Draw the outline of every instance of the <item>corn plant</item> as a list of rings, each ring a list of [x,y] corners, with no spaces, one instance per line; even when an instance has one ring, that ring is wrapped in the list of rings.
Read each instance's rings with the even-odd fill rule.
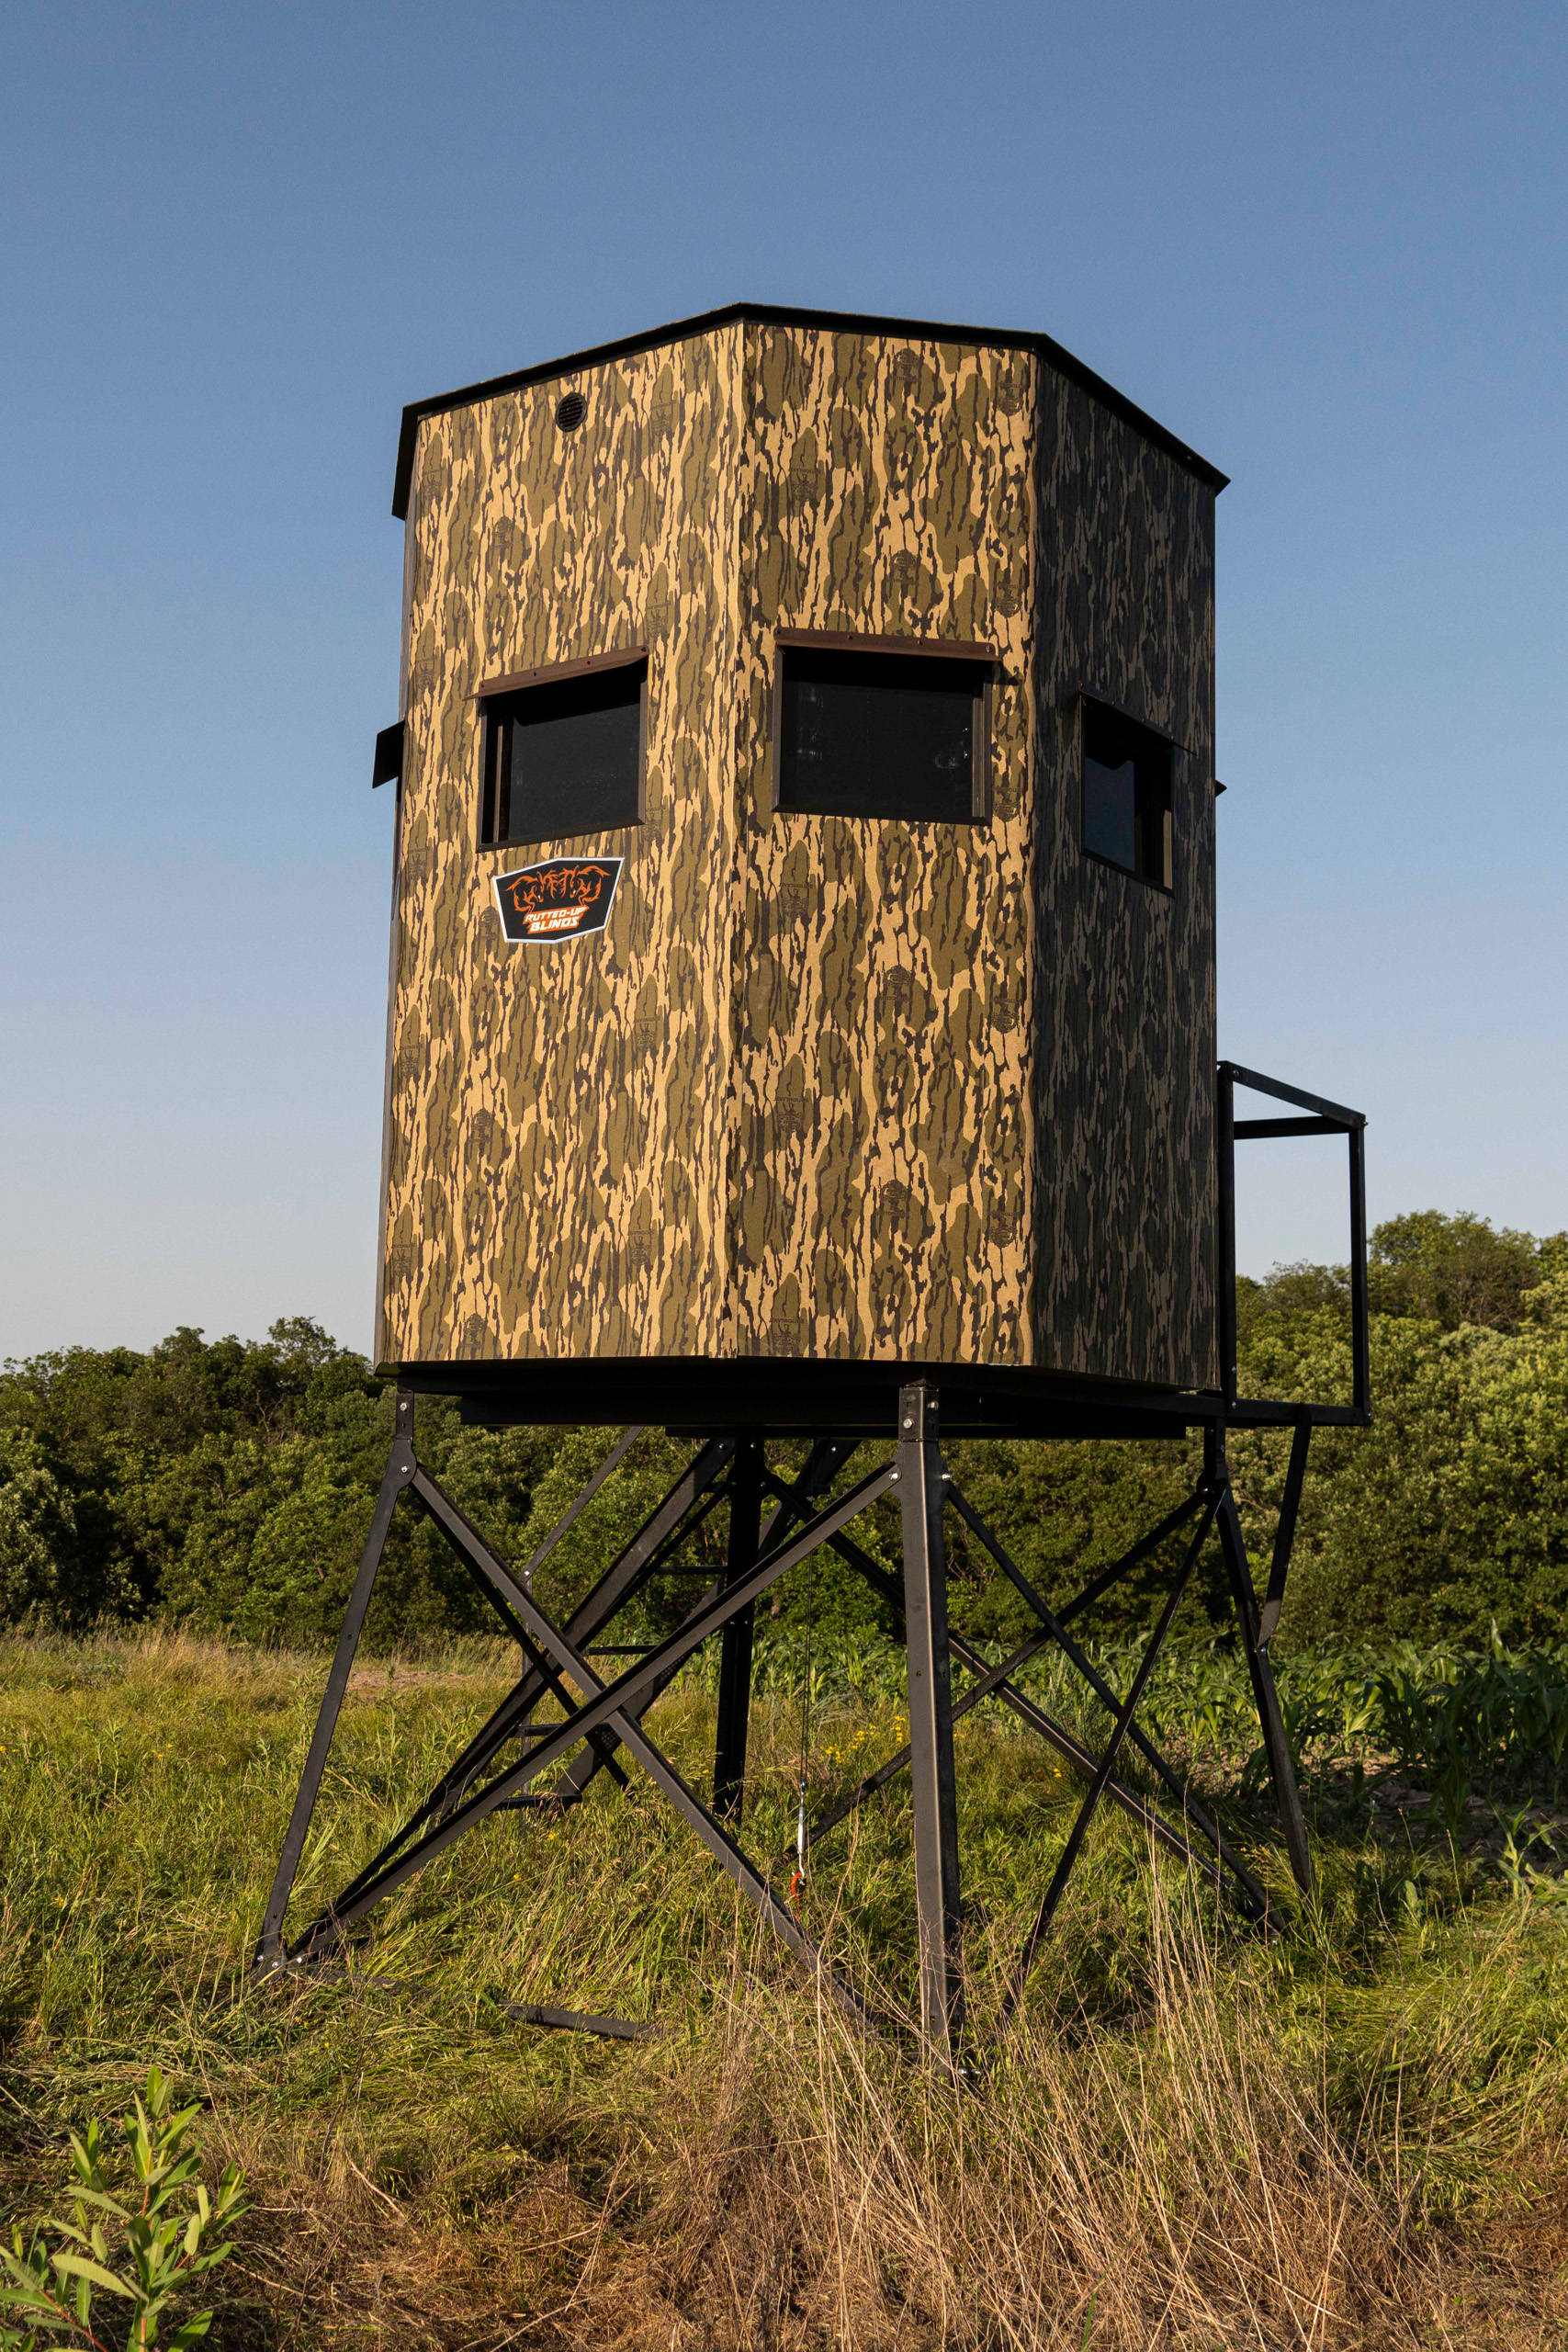
[[[1561,1792],[1568,1738],[1568,1672],[1560,1655],[1507,1650],[1495,1632],[1485,1651],[1420,1650],[1413,1644],[1401,1644],[1376,1679],[1382,1730],[1403,1770],[1427,1781],[1444,1823],[1454,1834],[1473,1784],[1528,1791],[1540,1783],[1551,1797]]]
[[[170,2086],[155,2064],[149,2069],[145,2098],[124,2121],[131,2177],[123,2196],[116,2194],[106,2167],[100,2122],[90,2120],[84,2139],[72,2134],[74,2192],[73,2219],[39,2222],[28,2241],[14,2227],[10,2250],[0,2245],[0,2262],[10,2283],[0,2289],[0,2306],[26,2317],[25,2328],[0,2326],[0,2344],[15,2352],[36,2352],[43,2341],[63,2341],[107,2352],[119,2336],[96,2308],[95,2292],[112,2296],[131,2307],[125,2352],[152,2352],[170,2301],[184,2295],[194,2279],[218,2267],[231,2250],[231,2243],[210,2244],[211,2233],[242,2213],[240,2168],[228,2166],[213,2199],[197,2177],[200,2157],[185,2143],[197,2107],[172,2110]],[[214,2313],[205,2309],[186,2319],[165,2346],[165,2352],[186,2352],[207,2334]],[[51,2245],[46,2231],[63,2243]]]

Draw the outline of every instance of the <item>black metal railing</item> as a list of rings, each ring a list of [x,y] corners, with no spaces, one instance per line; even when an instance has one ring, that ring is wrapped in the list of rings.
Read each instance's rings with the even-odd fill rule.
[[[1341,1133],[1348,1142],[1349,1258],[1353,1401],[1348,1408],[1314,1405],[1313,1415],[1366,1421],[1371,1414],[1370,1346],[1364,1142],[1366,1115],[1236,1064],[1222,1060],[1217,1069],[1218,1325],[1221,1383],[1227,1407],[1237,1403],[1237,1351],[1235,1148],[1235,1141]],[[1234,1093],[1238,1086],[1294,1105],[1310,1115],[1236,1120]]]

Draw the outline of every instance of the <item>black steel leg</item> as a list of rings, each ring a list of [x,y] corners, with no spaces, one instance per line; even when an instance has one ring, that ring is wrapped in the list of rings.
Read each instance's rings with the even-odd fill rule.
[[[1313,1895],[1314,1874],[1303,1813],[1268,1653],[1259,1642],[1257,1603],[1243,1534],[1233,1495],[1227,1480],[1220,1510],[1219,1532],[1243,1646],[1250,1676],[1279,1815],[1293,1877],[1303,1896]]]
[[[1234,1873],[1246,1907],[1266,1916],[1266,1897],[1134,1721],[1185,1586],[1211,1527],[1221,1541],[1292,1871],[1304,1894],[1314,1885],[1305,1826],[1267,1650],[1281,1601],[1306,1462],[1311,1417],[1298,1419],[1266,1603],[1260,1611],[1224,1459],[1224,1422],[1210,1423],[1199,1489],[1055,1614],[942,1471],[935,1388],[918,1379],[900,1391],[897,1462],[869,1473],[836,1503],[811,1510],[856,1445],[853,1437],[817,1437],[802,1476],[789,1487],[768,1470],[760,1433],[712,1439],[562,1627],[538,1609],[527,1572],[511,1573],[418,1464],[412,1446],[412,1396],[399,1392],[395,1437],[258,1940],[255,1967],[319,1965],[367,1912],[471,1826],[506,1806],[570,1804],[605,1767],[625,1785],[615,1748],[643,1768],[794,1952],[824,1973],[836,2000],[863,2020],[866,2006],[834,1973],[730,1833],[742,1810],[751,1675],[752,1613],[757,1597],[821,1544],[840,1549],[903,1621],[908,1660],[910,1744],[814,1830],[818,1837],[902,1768],[911,1771],[922,2029],[927,2051],[953,2063],[965,2029],[953,1729],[954,1717],[992,1696],[1025,1718],[1090,1785],[1006,1998],[1010,2016],[1101,1798],[1118,1804],[1164,1846],[1194,1860],[1187,1838],[1115,1775],[1122,1744],[1138,1747],[1217,1851],[1209,1874]],[[524,1654],[523,1677],[404,1826],[287,1951],[282,1929],[397,1498],[406,1489],[434,1521]],[[1118,1700],[1065,1627],[1076,1613],[1197,1514],[1184,1564],[1125,1702]],[[709,1514],[728,1500],[730,1510],[728,1565],[667,1639],[621,1655],[640,1660],[605,1683],[588,1663],[587,1642],[671,1561]],[[943,1515],[949,1500],[1038,1616],[1042,1631],[996,1667],[948,1626]],[[642,1716],[702,1642],[718,1633],[724,1646],[712,1806],[705,1805],[643,1730]],[[1010,1678],[1047,1641],[1055,1641],[1114,1714],[1110,1744],[1099,1757],[1024,1697]],[[902,1510],[903,1575],[895,1580],[847,1534],[854,1517],[897,1487]],[[638,1432],[628,1430],[529,1566],[536,1566],[624,1457]],[[953,1659],[976,1678],[955,1706],[951,1681]],[[559,1723],[531,1720],[547,1692],[563,1711]],[[529,1786],[564,1765],[547,1798]],[[523,1753],[505,1765],[501,1751],[515,1741]],[[763,1498],[779,1501],[764,1528]]]
[[[714,1778],[714,1811],[718,1816],[739,1824],[742,1811],[751,1684],[755,1603],[748,1603],[723,1628]],[[755,1565],[760,1542],[764,1450],[760,1440],[747,1439],[738,1444],[731,1476],[727,1586],[736,1583]]]
[[[1298,1415],[1277,1528],[1268,1590],[1258,1621],[1258,1645],[1266,1649],[1276,1630],[1281,1611],[1307,1463],[1312,1430],[1311,1417],[1304,1408]]]
[[[942,1470],[938,1446],[937,1392],[918,1382],[901,1390],[897,1468],[901,1501],[904,1589],[922,2030],[938,2050],[953,2051],[964,2030],[962,1934],[942,1503]]]
[[[393,1511],[400,1496],[410,1487],[417,1467],[412,1443],[413,1397],[401,1390],[396,1396],[394,1441],[337,1645],[301,1781],[299,1789],[263,1922],[253,1967],[265,1968],[276,1962],[281,1952],[281,1930]]]

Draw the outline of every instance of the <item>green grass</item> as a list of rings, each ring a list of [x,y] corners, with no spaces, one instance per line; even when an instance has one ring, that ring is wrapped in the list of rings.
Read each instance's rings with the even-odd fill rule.
[[[1098,1822],[1015,2034],[964,2094],[844,2028],[647,1783],[599,1783],[570,1815],[497,1816],[384,1904],[347,1974],[252,1987],[245,1974],[324,1674],[324,1660],[151,1638],[0,1644],[0,2208],[22,2219],[59,2198],[66,2131],[124,2107],[153,2059],[203,2105],[209,2165],[243,2162],[254,2200],[220,2290],[219,2345],[1145,2346],[1562,2344],[1568,2316],[1551,2216],[1568,2177],[1568,1925],[1549,1871],[1533,1879],[1483,1815],[1456,1841],[1429,1810],[1371,1808],[1366,1786],[1390,1760],[1373,1699],[1377,1665],[1298,1661],[1283,1678],[1308,1758],[1323,1891],[1300,1917],[1256,1785],[1236,1668],[1207,1654],[1163,1670],[1154,1708],[1292,1921],[1263,1944],[1114,1814]],[[295,1928],[371,1854],[509,1682],[505,1653],[477,1644],[360,1670],[346,1705],[290,1917]],[[966,1931],[976,2048],[988,2051],[1002,1974],[1060,1849],[1077,1785],[989,1707],[959,1728]],[[914,1934],[907,1793],[897,1782],[816,1857],[807,1910],[837,1960],[896,2014],[913,2003]],[[817,1661],[808,1768],[816,1808],[900,1744],[897,1660],[863,1650]],[[799,1657],[783,1642],[762,1657],[744,1839],[787,1883],[796,1796]],[[713,1697],[695,1679],[662,1701],[649,1728],[699,1786],[711,1766]],[[519,2027],[500,2004],[521,1999],[651,2019],[656,2037],[632,2046]],[[1043,1668],[1037,1690],[1095,1735],[1061,1679]]]

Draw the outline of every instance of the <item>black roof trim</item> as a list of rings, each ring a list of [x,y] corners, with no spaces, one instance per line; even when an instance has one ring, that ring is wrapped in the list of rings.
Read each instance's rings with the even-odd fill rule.
[[[395,517],[406,518],[419,423],[424,418],[739,322],[915,336],[934,341],[1032,351],[1098,398],[1218,493],[1228,484],[1224,475],[1062,346],[1043,334],[987,329],[914,320],[748,303],[736,303],[410,404],[403,410],[392,509]]]

